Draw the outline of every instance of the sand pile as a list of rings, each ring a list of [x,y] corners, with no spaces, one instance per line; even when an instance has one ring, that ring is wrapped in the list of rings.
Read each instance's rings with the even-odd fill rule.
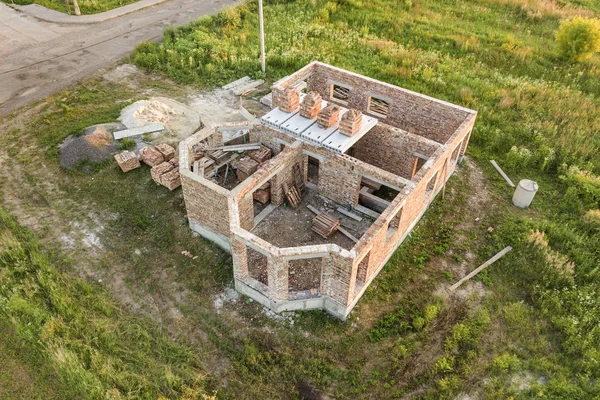
[[[175,109],[164,103],[156,100],[150,100],[135,110],[133,116],[140,121],[144,121],[148,123],[156,122],[167,124],[175,115],[183,113],[181,110],[177,111]]]

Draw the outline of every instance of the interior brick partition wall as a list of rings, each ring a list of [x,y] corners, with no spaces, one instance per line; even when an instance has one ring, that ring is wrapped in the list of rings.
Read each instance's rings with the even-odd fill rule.
[[[350,107],[381,119],[385,123],[442,143],[446,142],[468,115],[468,111],[463,111],[437,100],[403,89],[340,69],[318,63],[313,63],[311,73],[307,80],[307,90],[319,92],[324,100],[330,101],[330,86],[337,83],[350,88],[347,104],[340,103],[346,108]],[[388,116],[384,119],[368,111],[368,102],[369,96],[374,96],[389,102]]]
[[[414,164],[415,157],[414,152],[430,157],[441,146],[437,143],[408,132],[382,124],[378,124],[370,131],[368,135],[363,136],[353,147],[352,156],[367,163],[378,167],[410,180]]]

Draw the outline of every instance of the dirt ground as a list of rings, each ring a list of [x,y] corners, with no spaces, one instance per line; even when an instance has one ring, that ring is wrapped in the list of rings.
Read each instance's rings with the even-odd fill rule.
[[[326,240],[311,230],[312,222],[316,215],[305,206],[310,205],[321,211],[341,220],[342,225],[351,234],[358,239],[365,233],[372,224],[371,219],[363,218],[360,222],[349,218],[336,211],[337,205],[331,201],[322,197],[314,190],[307,188],[302,200],[302,202],[296,210],[286,205],[279,206],[253,229],[252,232],[263,239],[279,247],[293,247],[329,243],[336,244],[341,247],[349,250],[354,246],[354,242],[337,231]],[[289,264],[289,292],[294,292],[318,289],[320,285],[322,259],[313,259],[295,260]],[[249,258],[249,266],[251,270],[251,276],[267,285],[266,272],[266,258],[260,254],[253,251]]]

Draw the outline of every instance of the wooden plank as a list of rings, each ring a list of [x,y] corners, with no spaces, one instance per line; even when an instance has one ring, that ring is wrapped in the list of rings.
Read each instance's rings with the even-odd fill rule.
[[[378,219],[381,214],[367,208],[363,206],[359,205],[358,205],[354,207],[355,210],[363,214],[373,218],[376,219]]]
[[[378,190],[381,188],[381,184],[371,180],[365,177],[361,177],[361,185],[367,186],[368,187],[374,191]]]
[[[338,207],[337,210],[339,212],[342,214],[347,216],[357,221],[362,221],[362,217],[359,216],[353,213],[348,211],[345,209],[341,207]]]
[[[508,246],[495,255],[490,259],[480,266],[466,276],[450,287],[450,290],[453,291],[466,281],[467,281],[487,267],[495,262],[502,257],[507,253],[512,250],[512,246]]]
[[[358,239],[356,238],[344,229],[342,227],[338,227],[337,231],[341,233],[345,236],[347,237],[355,243],[359,242],[358,241]]]
[[[160,131],[165,129],[164,125],[160,123],[151,123],[146,125],[129,129],[114,132],[113,136],[115,140],[119,140],[128,137],[143,135],[145,133],[150,133]]]
[[[500,167],[494,160],[490,160],[491,163],[500,174],[507,182],[511,187],[515,187],[514,183],[512,181],[504,172]]]
[[[415,158],[411,175],[411,180],[413,179],[417,169],[419,159],[420,158],[416,157]]]

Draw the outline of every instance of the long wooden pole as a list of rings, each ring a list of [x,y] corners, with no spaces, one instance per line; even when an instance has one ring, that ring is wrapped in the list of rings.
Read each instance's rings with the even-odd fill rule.
[[[411,176],[411,180],[413,179],[416,172],[417,167],[419,158],[417,157],[415,157],[415,161],[414,162],[412,171]]]
[[[466,276],[450,287],[450,290],[453,291],[459,287],[463,282],[467,281],[487,267],[492,264],[503,256],[507,253],[512,250],[512,246],[508,246],[505,248],[483,264],[470,273]]]
[[[71,15],[71,10],[69,0],[65,0],[68,14]]]
[[[259,12],[259,18],[260,40],[261,62],[261,69],[264,74],[266,70],[265,48],[264,41],[264,26],[263,5],[262,0],[258,0]]]

